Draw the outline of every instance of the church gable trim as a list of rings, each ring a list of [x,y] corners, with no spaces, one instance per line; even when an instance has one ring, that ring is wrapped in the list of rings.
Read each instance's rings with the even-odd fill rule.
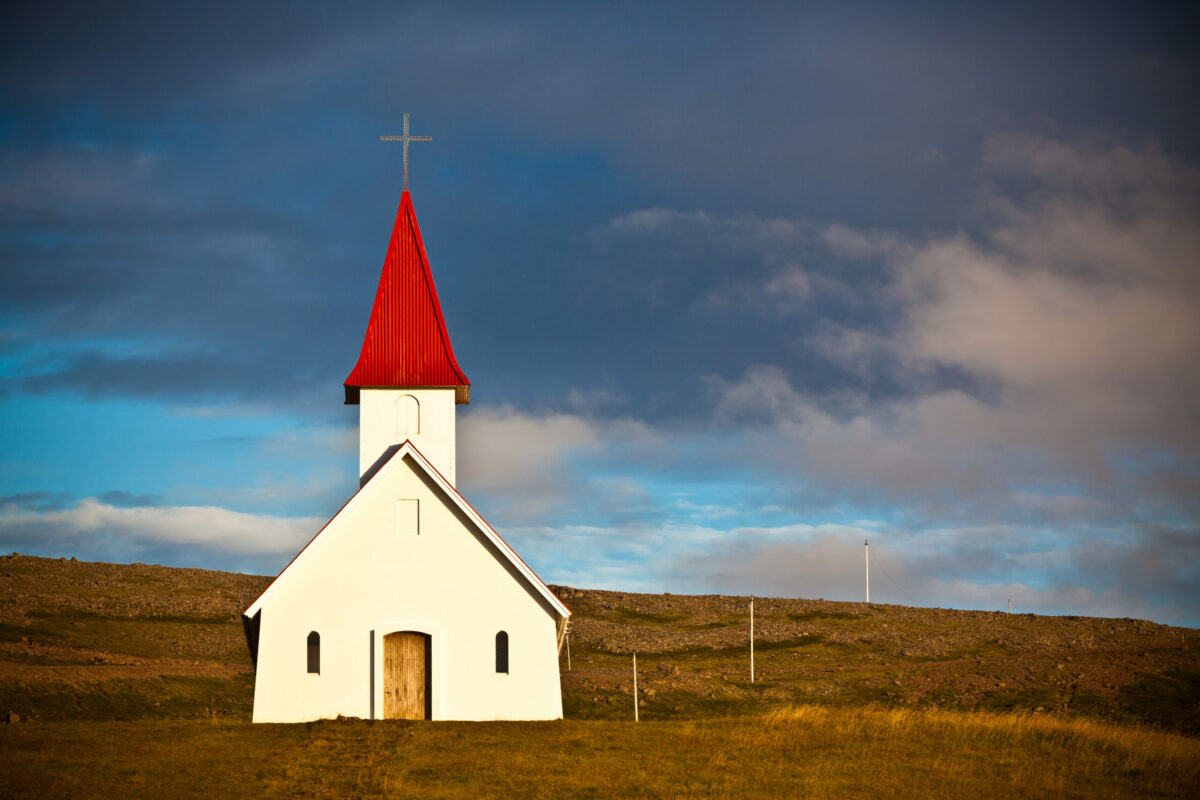
[[[259,612],[277,586],[286,580],[290,570],[309,552],[313,545],[338,519],[355,500],[382,474],[407,462],[441,490],[442,494],[493,545],[492,549],[500,557],[563,619],[570,617],[570,611],[515,551],[421,453],[410,441],[406,440],[403,444],[390,448],[361,487],[300,551],[244,613],[244,617],[251,618]]]

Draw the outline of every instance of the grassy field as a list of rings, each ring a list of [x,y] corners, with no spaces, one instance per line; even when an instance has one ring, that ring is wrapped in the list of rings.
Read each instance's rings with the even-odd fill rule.
[[[657,596],[562,589],[574,613],[571,669],[562,671],[566,720],[554,723],[411,723],[335,720],[292,726],[250,725],[253,678],[237,612],[267,584],[260,576],[4,556],[0,561],[0,723],[0,789],[0,797],[873,797],[1200,797],[1200,666],[1194,631],[1137,621],[1033,616],[767,598],[756,600],[756,679],[750,683],[744,636],[746,598]],[[639,652],[640,723],[632,723],[630,655]]]
[[[10,726],[0,733],[0,794],[9,797],[175,797],[447,797],[660,798],[727,797],[768,798],[803,797],[876,798],[984,797],[1125,798],[1200,796],[1200,742],[1179,735],[1030,714],[788,706],[762,715],[675,722],[417,723],[330,721],[300,725],[251,726],[244,720],[148,720],[137,722],[68,722]]]

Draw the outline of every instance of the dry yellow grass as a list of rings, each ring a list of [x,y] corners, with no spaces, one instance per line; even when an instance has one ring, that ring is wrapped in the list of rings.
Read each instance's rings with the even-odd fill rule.
[[[281,727],[198,720],[35,723],[0,727],[0,797],[334,797],[775,798],[1043,798],[1200,797],[1200,741],[1173,734],[1035,714],[792,706],[755,716],[674,722],[434,723],[329,722]]]
[[[1200,792],[1200,741],[1137,726],[1119,726],[1077,717],[1066,718],[1026,712],[993,713],[883,708],[833,709],[823,706],[794,706],[771,711],[762,717],[763,727],[750,735],[760,742],[771,735],[790,740],[798,736],[832,745],[839,740],[861,742],[865,751],[871,753],[876,767],[865,766],[857,772],[860,778],[872,777],[863,772],[887,772],[883,765],[898,757],[920,757],[921,769],[909,779],[932,778],[940,791],[979,789],[981,775],[1011,787],[1021,786],[1023,796],[1053,796],[1124,797],[1131,789],[1134,796],[1151,797],[1197,796]],[[904,797],[913,791],[911,786],[904,790],[896,787]]]

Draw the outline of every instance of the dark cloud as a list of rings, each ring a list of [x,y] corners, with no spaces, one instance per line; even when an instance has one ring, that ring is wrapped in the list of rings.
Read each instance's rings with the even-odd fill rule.
[[[74,503],[74,497],[68,493],[39,491],[21,493],[0,497],[0,508],[10,507],[30,511],[54,511],[64,509]]]
[[[153,495],[135,494],[120,490],[110,490],[98,495],[96,499],[104,504],[120,508],[130,508],[159,505],[161,504],[161,498]]]
[[[1195,10],[1044,4],[983,9],[953,4],[753,5],[522,6],[222,3],[201,5],[37,3],[8,12],[0,39],[0,393],[164,400],[176,407],[253,408],[318,420],[340,412],[340,384],[357,355],[399,193],[399,151],[377,143],[410,110],[415,131],[435,138],[412,151],[414,197],[456,352],[486,413],[464,409],[464,427],[485,442],[464,456],[464,474],[514,522],[560,513],[630,524],[650,544],[670,539],[663,496],[631,463],[666,483],[751,482],[797,513],[883,506],[924,530],[932,520],[1040,525],[1131,520],[1142,527],[1131,563],[1159,575],[1164,552],[1185,563],[1196,539],[1185,523],[1196,515],[1195,214],[1200,113]],[[14,543],[151,559],[184,552],[209,564],[218,551],[198,540],[163,542],[143,521],[251,525],[215,512],[161,512],[153,497],[112,493],[78,508],[67,495],[13,495],[6,508],[64,517],[13,520]],[[909,585],[989,556],[960,548],[951,560],[912,565]],[[629,548],[604,561],[613,576],[652,553],[631,536]],[[284,484],[258,493],[263,506],[311,489]],[[1119,559],[1109,552],[1086,568],[1105,575]],[[1112,585],[1143,588],[1133,571],[1121,571]],[[535,452],[520,454],[518,435],[539,437]],[[1163,578],[1179,596],[1179,572]]]
[[[774,286],[776,296],[791,295],[820,265],[802,240],[774,241],[755,222],[835,219],[857,225],[963,224],[979,143],[992,127],[1031,125],[1053,107],[1064,127],[1152,125],[1175,148],[1195,143],[1195,55],[1178,39],[1179,18],[1096,7],[1084,24],[1068,9],[918,12],[871,5],[840,12],[794,5],[731,15],[717,6],[670,11],[452,8],[427,10],[361,3],[336,13],[319,4],[180,8],[126,3],[100,14],[85,5],[37,4],[12,14],[0,53],[0,88],[8,109],[0,149],[0,296],[24,341],[67,347],[47,360],[66,367],[31,384],[182,398],[226,392],[270,402],[281,379],[293,398],[337,380],[352,366],[396,200],[396,154],[374,141],[407,108],[436,137],[433,145],[414,154],[414,185],[452,330],[468,372],[496,400],[532,405],[538,398],[619,386],[646,400],[648,414],[695,413],[699,374],[730,374],[751,360],[783,364],[816,386],[849,379],[801,344],[819,316],[802,311],[781,322],[745,306],[746,285]],[[251,382],[238,364],[181,370],[169,359],[145,358],[146,381],[86,370],[70,352],[100,339],[177,346],[185,352],[231,353],[261,365],[261,380]],[[595,235],[608,221],[654,205],[717,214],[724,229],[654,241]],[[823,317],[854,320],[875,310],[845,302],[845,294],[824,296]],[[1173,116],[1147,123],[1146,104],[1176,108]],[[129,361],[130,353],[104,350],[107,361]]]

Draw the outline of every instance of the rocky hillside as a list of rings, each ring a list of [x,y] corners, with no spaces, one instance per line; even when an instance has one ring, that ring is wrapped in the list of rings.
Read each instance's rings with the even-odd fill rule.
[[[761,597],[755,600],[755,680],[750,682],[748,597],[651,595],[552,587],[574,611],[567,650],[562,653],[564,704],[568,718],[620,718],[632,714],[632,653],[638,653],[641,717],[658,719],[744,713],[783,702],[813,702],[836,706],[859,705],[1008,709],[1087,715],[1143,722],[1200,735],[1200,632],[1129,619],[1044,616]],[[0,557],[0,714],[51,719],[248,714],[253,674],[240,625],[240,613],[271,580],[265,577],[137,564],[117,565],[12,555]]]
[[[1083,714],[1151,723],[1200,734],[1200,632],[1137,620],[1003,613],[797,599],[755,598],[755,682],[749,680],[749,598],[723,595],[688,596],[636,594],[554,587],[575,613],[571,627],[572,669],[563,673],[568,707],[582,716],[604,716],[596,709],[630,707],[621,694],[630,687],[631,653],[636,652],[647,674],[638,681],[651,695],[644,699],[651,713],[685,713],[695,707],[730,711],[764,702],[818,702],[842,705],[869,703],[915,707],[1012,709]]]

